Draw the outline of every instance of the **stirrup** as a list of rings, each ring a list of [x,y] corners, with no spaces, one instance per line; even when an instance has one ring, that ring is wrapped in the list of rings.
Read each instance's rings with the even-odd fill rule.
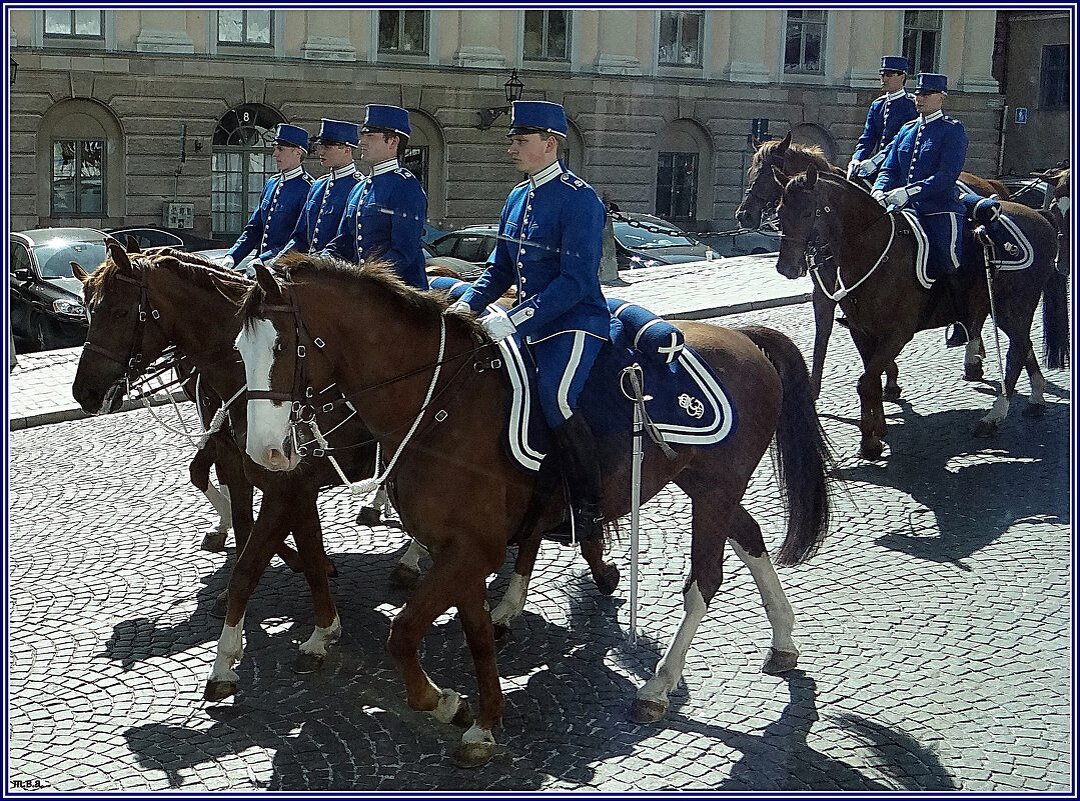
[[[966,326],[961,322],[958,321],[953,323],[947,328],[946,335],[946,348],[953,348],[966,346],[970,339]]]

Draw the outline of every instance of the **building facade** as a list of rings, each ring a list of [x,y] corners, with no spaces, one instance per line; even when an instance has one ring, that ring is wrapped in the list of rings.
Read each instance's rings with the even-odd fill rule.
[[[696,230],[730,230],[749,161],[752,120],[766,119],[772,137],[793,131],[797,141],[820,144],[831,161],[846,164],[879,85],[877,71],[882,54],[905,53],[923,70],[947,73],[952,88],[946,110],[962,119],[971,138],[967,169],[990,175],[997,167],[1002,100],[992,70],[996,12],[991,10],[885,11],[857,10],[356,10],[328,8],[308,10],[10,10],[9,46],[18,69],[9,107],[12,230],[51,225],[163,224],[163,209],[191,207],[195,231],[228,240],[241,228],[272,168],[266,136],[285,120],[316,133],[320,117],[361,121],[365,103],[393,103],[410,109],[414,131],[408,162],[427,187],[431,220],[454,225],[494,221],[510,186],[520,179],[505,155],[506,116],[482,130],[480,110],[505,106],[504,84],[516,68],[525,98],[563,102],[570,121],[566,163],[628,211],[653,212]]]

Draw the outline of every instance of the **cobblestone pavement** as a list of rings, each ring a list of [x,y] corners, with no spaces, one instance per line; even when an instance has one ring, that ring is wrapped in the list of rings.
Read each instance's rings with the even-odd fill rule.
[[[628,722],[628,705],[677,625],[688,544],[688,500],[668,490],[644,508],[640,645],[628,646],[628,551],[624,542],[612,548],[624,582],[610,599],[596,593],[583,562],[568,548],[544,546],[526,611],[498,655],[507,707],[495,760],[477,771],[455,768],[447,756],[460,734],[406,708],[401,684],[383,647],[391,618],[404,600],[387,576],[406,539],[396,527],[356,528],[354,503],[343,490],[327,492],[320,502],[327,543],[341,574],[332,583],[346,632],[319,675],[297,676],[290,668],[298,644],[310,634],[311,612],[304,581],[275,559],[249,608],[239,696],[218,706],[200,700],[221,623],[207,612],[227,578],[231,557],[197,550],[212,521],[209,506],[186,482],[187,450],[140,411],[11,433],[9,540],[10,779],[24,786],[66,790],[250,789],[749,790],[1068,790],[1073,767],[1070,740],[1071,620],[1068,374],[1049,370],[1048,411],[1043,419],[1023,419],[1016,408],[996,438],[975,440],[968,433],[992,401],[989,386],[960,381],[960,353],[942,348],[940,332],[920,335],[899,360],[905,400],[886,407],[892,456],[882,464],[855,459],[856,440],[855,351],[842,331],[834,339],[819,409],[838,456],[834,528],[821,553],[806,565],[779,571],[798,618],[801,668],[780,679],[758,673],[769,630],[750,576],[737,559],[729,557],[727,581],[700,630],[667,717],[651,727]],[[474,693],[471,664],[458,621],[446,615],[426,637],[424,661],[437,683]],[[782,532],[780,501],[767,459],[749,489],[747,503],[775,548]],[[790,333],[808,355],[813,330],[809,305],[724,318],[725,325],[761,321]],[[507,586],[508,565],[492,583],[497,593]]]

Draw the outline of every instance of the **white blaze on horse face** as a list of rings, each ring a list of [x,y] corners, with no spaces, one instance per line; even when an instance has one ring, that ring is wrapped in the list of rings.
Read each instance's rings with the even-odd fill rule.
[[[293,453],[287,456],[284,444],[289,433],[291,406],[287,403],[261,399],[249,399],[247,405],[247,453],[255,463],[269,470],[292,470],[298,465],[298,457]],[[269,390],[278,334],[272,323],[267,320],[257,319],[242,328],[236,340],[236,346],[243,359],[248,390]]]

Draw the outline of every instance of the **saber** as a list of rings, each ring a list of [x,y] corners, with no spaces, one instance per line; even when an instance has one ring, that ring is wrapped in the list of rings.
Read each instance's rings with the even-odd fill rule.
[[[631,523],[630,614],[628,640],[629,644],[637,644],[637,615],[639,536],[641,493],[641,478],[643,458],[643,437],[645,418],[642,368],[636,363],[624,368],[622,375],[622,390],[625,396],[632,401],[634,408],[632,442],[631,505]],[[626,386],[628,381],[630,389],[628,393]]]

